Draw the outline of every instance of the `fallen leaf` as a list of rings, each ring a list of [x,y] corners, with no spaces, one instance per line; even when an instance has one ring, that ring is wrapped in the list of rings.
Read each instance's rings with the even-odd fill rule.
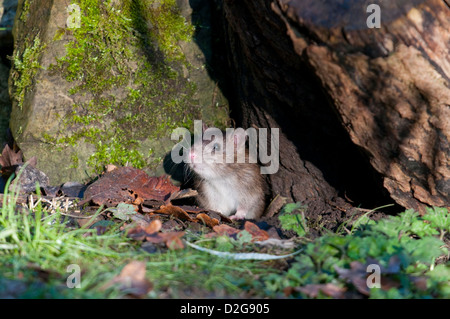
[[[183,249],[184,247],[184,245],[182,241],[181,242],[181,237],[186,233],[184,232],[171,232],[170,234],[169,232],[166,240],[166,244],[168,248],[172,250]],[[164,233],[162,234],[166,234],[168,233]]]
[[[159,219],[155,219],[145,228],[145,232],[148,234],[152,234],[157,232],[161,230],[162,224],[162,223]]]
[[[119,275],[115,277],[102,288],[106,289],[114,285],[119,285],[119,289],[124,292],[131,295],[138,297],[144,297],[152,290],[153,286],[151,282],[146,278],[146,266],[145,262],[137,261],[132,261],[124,267]]]
[[[215,226],[216,226],[220,223],[219,222],[216,218],[212,218],[209,216],[203,213],[201,213],[197,215],[196,218],[200,220],[206,225],[212,228]]]
[[[168,248],[172,250],[178,249],[182,249],[184,248],[184,244],[182,243],[181,238],[185,233],[186,232],[156,232],[158,233],[148,234],[145,239],[149,242],[157,244],[160,243],[165,243]]]
[[[226,235],[231,237],[231,236],[235,235],[241,231],[237,229],[225,224],[220,224],[222,225],[214,226],[213,228],[214,232],[218,234],[219,235]]]
[[[177,206],[169,205],[166,206],[163,206],[162,205],[160,209],[154,211],[153,213],[157,213],[162,214],[171,215],[182,220],[195,221],[195,220],[190,217],[186,211],[185,211],[181,208]]]
[[[21,150],[16,151],[12,150],[8,144],[6,144],[2,151],[2,153],[0,156],[0,167],[1,165],[3,170],[4,166],[6,168],[14,166],[23,163],[23,154]]]
[[[218,212],[206,209],[199,207],[187,205],[176,205],[188,213],[208,213],[209,217],[217,219],[220,222],[232,223],[233,221],[228,217]]]
[[[148,235],[144,228],[141,226],[137,226],[127,230],[127,235],[128,237],[138,241],[142,241],[145,240],[146,236]]]
[[[367,278],[369,274],[366,270],[367,268],[365,265],[357,261],[350,262],[350,269],[342,268],[336,266],[334,267],[340,278],[341,278],[352,284],[361,294],[368,296],[370,295],[370,289],[367,284]]]
[[[184,236],[185,232],[179,232],[175,231],[171,232],[161,232],[162,223],[158,220],[154,220],[145,228],[141,226],[137,226],[132,228],[127,231],[127,235],[128,237],[138,241],[145,241],[155,244],[160,244],[164,243],[169,249],[183,249],[184,245],[180,237]]]
[[[31,157],[28,161],[27,159],[26,163],[27,165],[31,165],[31,166],[36,168],[37,164],[37,160],[36,156]]]
[[[120,219],[124,221],[128,221],[130,219],[131,215],[133,215],[137,214],[136,207],[132,205],[124,203],[119,203],[116,207],[112,207],[107,209],[107,210],[112,212],[115,218],[116,218]]]
[[[172,184],[168,176],[151,177],[142,170],[131,167],[120,167],[106,173],[93,183],[86,188],[84,195],[84,200],[79,203],[80,206],[88,202],[92,202],[97,205],[104,205],[107,207],[117,206],[120,202],[131,203],[141,203],[153,199],[163,201],[167,204],[172,193],[178,191],[180,188]]]
[[[221,219],[221,222],[225,222],[230,224],[234,221],[231,219],[227,216],[223,215],[224,214],[217,212],[213,212],[219,215]]]
[[[112,164],[107,164],[105,168],[106,168],[106,172],[110,172],[118,168],[116,167],[118,166],[116,166]]]
[[[179,207],[185,211],[189,213],[198,213],[207,212],[208,210],[206,209],[194,206],[186,205],[177,205],[177,207]]]
[[[195,190],[189,188],[187,189],[180,190],[171,194],[170,200],[185,199],[183,198],[196,197],[198,194],[199,193]]]
[[[139,205],[138,206],[143,204],[144,200],[139,194],[131,190],[130,189],[130,194],[133,199],[131,202],[131,204],[135,205]]]
[[[365,265],[357,261],[350,262],[350,269],[341,268],[336,266],[334,267],[337,272],[341,278],[345,279],[347,282],[352,283],[355,288],[362,294],[368,296],[370,295],[370,289],[367,282],[368,278],[371,273],[367,271],[369,265],[374,264],[381,265],[378,261],[371,258]],[[396,288],[400,287],[399,281],[386,275],[398,273],[400,269],[399,265],[400,261],[398,257],[394,256],[389,260],[389,264],[387,268],[380,266],[380,270],[381,274],[380,281],[381,289],[386,290],[386,291],[392,288]]]
[[[144,215],[140,213],[135,213],[137,214],[130,215],[130,219],[135,223],[145,228],[146,227],[147,227],[152,220],[146,215]]]
[[[345,297],[345,293],[346,289],[342,288],[330,283],[326,283],[328,284],[311,284],[295,289],[303,293],[312,298],[316,298],[318,296],[319,292],[321,292],[327,296],[337,299],[342,299]]]
[[[246,221],[244,225],[244,229],[251,234],[253,239],[252,240],[253,242],[258,241],[264,241],[270,238],[270,237],[266,231],[262,230],[255,224],[251,222],[247,221]]]
[[[162,230],[160,231],[177,231],[183,229],[185,226],[181,220],[172,218],[164,222],[163,226],[162,224]],[[198,223],[194,223],[192,224],[198,225]]]
[[[154,208],[158,209],[162,206],[165,205],[165,202],[160,200],[150,199],[146,200],[144,200],[142,204],[143,208],[143,210],[146,208],[151,208],[156,209]]]

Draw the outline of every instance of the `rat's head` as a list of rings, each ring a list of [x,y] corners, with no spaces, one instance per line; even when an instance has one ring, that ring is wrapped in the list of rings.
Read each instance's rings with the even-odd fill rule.
[[[188,158],[188,163],[191,169],[201,177],[205,179],[218,179],[223,178],[228,174],[230,174],[233,167],[237,162],[238,158],[245,158],[245,145],[246,137],[245,133],[242,129],[225,133],[216,128],[204,128],[201,136],[197,138],[187,154]]]

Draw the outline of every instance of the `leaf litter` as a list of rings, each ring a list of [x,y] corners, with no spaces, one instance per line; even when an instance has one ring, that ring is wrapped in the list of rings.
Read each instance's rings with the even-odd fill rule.
[[[0,161],[2,177],[7,177],[7,173],[19,171],[29,176],[27,183],[30,187],[21,187],[21,193],[35,193],[36,181],[40,184],[44,194],[54,198],[52,202],[72,196],[79,201],[74,212],[66,215],[72,217],[79,227],[96,229],[97,234],[103,234],[118,221],[125,224],[120,228],[131,239],[160,247],[165,247],[171,250],[184,249],[186,245],[194,249],[201,250],[217,256],[240,260],[249,259],[259,260],[280,259],[295,255],[301,251],[281,256],[258,253],[224,253],[206,249],[183,239],[187,228],[199,230],[208,237],[226,236],[233,238],[248,236],[249,242],[266,244],[292,250],[291,246],[289,247],[271,243],[269,239],[280,241],[276,238],[270,238],[269,234],[255,224],[247,221],[241,230],[230,225],[243,224],[234,221],[220,213],[188,204],[174,205],[174,201],[195,198],[197,191],[189,189],[182,189],[172,183],[169,176],[150,176],[142,170],[131,167],[108,166],[106,171],[95,181],[89,185],[68,182],[60,186],[49,186],[47,175],[35,168],[36,158],[23,164],[23,156],[20,150],[14,150],[7,146],[3,151]],[[143,296],[152,289],[152,284],[145,279],[145,264],[138,262],[132,262],[125,266],[121,273],[108,283],[104,288],[114,285],[119,285],[120,289],[135,297]],[[88,216],[90,211],[98,211],[106,207],[100,214],[93,213]],[[57,205],[52,203],[52,213]],[[92,232],[86,232],[86,236],[92,236]]]
[[[79,210],[67,215],[73,217],[80,227],[87,228],[95,228],[101,235],[112,225],[101,221],[117,219],[125,223],[127,227],[127,233],[131,238],[156,244],[164,244],[170,249],[180,249],[184,248],[181,238],[185,234],[184,230],[190,227],[197,228],[205,227],[211,231],[209,238],[224,235],[234,237],[243,231],[225,224],[231,224],[232,220],[223,214],[192,205],[174,205],[171,201],[183,199],[195,198],[197,191],[190,189],[182,189],[172,183],[169,176],[165,175],[157,177],[148,175],[145,171],[131,167],[118,167],[114,165],[107,165],[105,172],[95,181],[89,185],[68,182],[60,186],[51,186],[46,175],[35,167],[37,162],[35,157],[24,163],[22,153],[15,144],[11,147],[7,144],[4,148],[0,157],[1,172],[3,177],[8,177],[15,172],[21,170],[21,174],[16,182],[20,182],[20,193],[27,194],[35,192],[36,182],[40,185],[42,190],[53,198],[50,211],[54,212],[55,200],[62,200],[69,195],[79,199],[78,206]],[[246,223],[243,228],[251,235],[251,242],[263,242],[270,238],[267,232],[259,228],[256,224]],[[94,211],[96,207],[107,207],[102,213],[94,218],[90,219],[85,216],[90,211]],[[169,227],[162,226],[163,219],[171,222]],[[155,227],[155,223],[161,223],[158,231],[153,231],[151,227]],[[170,228],[182,229],[184,231],[174,231]]]
[[[108,282],[102,287],[102,290],[105,290],[113,286],[118,286],[120,290],[127,295],[131,297],[141,298],[146,296],[153,288],[153,284],[146,278],[146,263],[141,261],[132,261],[125,265],[120,274],[116,276]]]

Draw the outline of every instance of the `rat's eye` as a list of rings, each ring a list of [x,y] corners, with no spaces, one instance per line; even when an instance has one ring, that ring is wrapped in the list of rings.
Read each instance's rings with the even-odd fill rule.
[[[220,144],[219,143],[215,143],[213,146],[213,151],[220,151]]]

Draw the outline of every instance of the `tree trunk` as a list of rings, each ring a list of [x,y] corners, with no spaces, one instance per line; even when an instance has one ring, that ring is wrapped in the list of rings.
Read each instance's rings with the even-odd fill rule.
[[[450,145],[450,55],[450,10],[447,2],[440,0],[359,1],[289,0],[250,0],[244,1],[224,0],[223,5],[232,78],[235,90],[235,108],[241,116],[237,121],[244,126],[279,127],[282,133],[280,137],[280,169],[277,174],[269,176],[273,191],[297,201],[329,204],[332,209],[344,197],[355,205],[374,205],[387,203],[386,191],[401,206],[424,212],[427,205],[450,207]],[[381,28],[369,28],[367,22],[373,12],[367,12],[368,4],[380,4],[381,12]]]

